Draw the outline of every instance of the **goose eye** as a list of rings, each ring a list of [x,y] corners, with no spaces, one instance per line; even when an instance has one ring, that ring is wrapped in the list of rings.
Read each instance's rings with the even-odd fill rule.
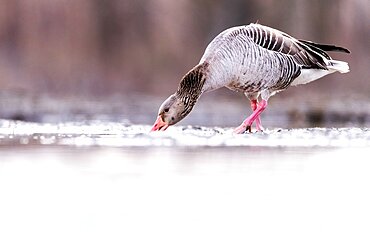
[[[166,112],[169,112],[169,108],[165,108],[164,111],[164,112],[168,113]]]

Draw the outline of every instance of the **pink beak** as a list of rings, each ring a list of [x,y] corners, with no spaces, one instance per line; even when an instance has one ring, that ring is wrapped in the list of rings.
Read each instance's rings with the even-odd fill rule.
[[[158,117],[153,126],[151,130],[152,131],[163,131],[165,130],[170,126],[167,124],[163,121],[161,116],[158,116]]]

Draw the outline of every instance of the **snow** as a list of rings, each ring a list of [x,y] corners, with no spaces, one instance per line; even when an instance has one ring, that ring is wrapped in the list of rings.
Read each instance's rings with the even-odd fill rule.
[[[370,218],[368,190],[370,186],[370,167],[367,159],[370,148],[370,131],[365,128],[332,128],[268,129],[262,133],[232,134],[232,128],[185,126],[173,126],[164,132],[150,132],[150,125],[133,125],[116,122],[92,121],[49,123],[38,123],[0,120],[0,246],[184,246],[369,246]]]
[[[6,145],[10,143],[19,145],[28,144],[53,145],[82,146],[121,147],[141,147],[164,146],[193,147],[200,146],[206,147],[239,146],[282,147],[365,147],[370,146],[370,130],[366,128],[312,128],[290,129],[267,129],[263,132],[247,133],[239,135],[233,133],[233,128],[185,126],[171,126],[167,131],[161,132],[150,132],[150,125],[135,125],[123,124],[116,122],[103,122],[99,121],[79,122],[68,122],[56,124],[46,123],[37,123],[1,120],[0,123],[0,144]]]
[[[15,148],[1,148],[0,177],[0,246],[7,246],[141,246],[289,246],[369,246],[370,201],[368,196],[370,169],[366,158],[370,148],[306,149],[251,147],[196,148],[172,147],[133,148],[92,147],[86,148],[63,146],[38,145],[32,148],[28,145],[19,145]],[[77,142],[82,145],[90,145],[89,142]],[[156,134],[153,138],[157,139],[163,134]],[[163,139],[159,145],[165,145]]]

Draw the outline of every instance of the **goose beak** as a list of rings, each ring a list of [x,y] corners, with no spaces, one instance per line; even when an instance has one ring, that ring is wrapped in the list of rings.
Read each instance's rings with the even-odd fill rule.
[[[158,116],[158,117],[153,126],[151,130],[152,131],[163,131],[167,129],[169,125],[163,121],[161,116]]]

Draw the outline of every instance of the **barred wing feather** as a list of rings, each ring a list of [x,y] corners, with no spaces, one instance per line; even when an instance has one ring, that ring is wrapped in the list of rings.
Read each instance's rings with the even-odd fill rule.
[[[296,63],[302,66],[302,68],[323,69],[328,70],[328,65],[327,60],[331,60],[331,57],[324,51],[337,51],[349,53],[348,49],[332,45],[319,44],[309,41],[296,39],[285,33],[275,29],[257,24],[251,24],[244,27],[242,32],[247,35],[258,45],[266,49],[286,55],[292,56]]]

